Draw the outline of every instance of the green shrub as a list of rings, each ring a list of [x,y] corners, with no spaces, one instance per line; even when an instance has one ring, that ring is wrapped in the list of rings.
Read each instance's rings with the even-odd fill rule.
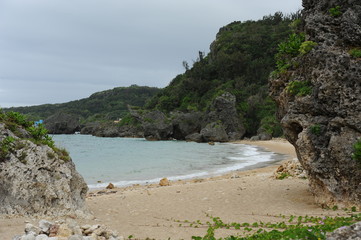
[[[273,72],[272,71],[271,76],[278,76],[286,73],[289,68],[293,65],[291,59],[299,55],[300,48],[302,44],[305,40],[305,35],[304,33],[300,33],[298,34],[294,33],[290,35],[289,34],[289,39],[287,41],[283,42],[278,45],[278,52],[275,56],[277,69]]]
[[[302,43],[299,49],[299,53],[302,55],[304,55],[311,51],[316,45],[317,47],[317,43],[316,43],[312,41],[306,41]]]
[[[298,34],[294,33],[290,35],[288,40],[279,44],[278,47],[280,55],[281,54],[286,54],[290,55],[294,57],[298,55],[299,51],[300,48],[305,39],[305,34],[303,33]]]
[[[140,124],[139,121],[130,114],[128,114],[119,122],[119,126],[135,126]]]
[[[312,90],[312,86],[310,82],[308,81],[291,81],[290,83],[289,81],[287,88],[286,86],[286,91],[291,94],[295,96],[305,96],[311,94]]]
[[[361,164],[361,140],[358,140],[353,146],[354,151],[352,155],[352,158],[355,160],[360,164]]]
[[[278,137],[283,135],[283,131],[281,125],[277,119],[276,118],[275,114],[273,114],[262,118],[260,126],[260,128],[266,130],[264,131],[270,134],[274,137]]]
[[[350,50],[349,53],[352,57],[357,58],[361,58],[361,49],[359,48],[354,48]]]
[[[53,149],[58,155],[60,159],[66,162],[70,160],[69,152],[65,149],[64,148],[60,148],[54,147]]]
[[[282,180],[291,176],[289,173],[284,172],[282,173],[276,177],[276,179],[281,180]]]
[[[302,22],[302,20],[300,19],[295,19],[291,24],[290,22],[289,26],[293,31],[294,29],[294,31],[298,29]]]
[[[47,145],[52,148],[54,147],[54,142],[51,137],[47,134],[48,132],[46,128],[45,128],[43,124],[39,124],[38,126],[32,126],[28,128],[27,129],[32,136],[36,144],[42,144]]]
[[[341,15],[342,14],[341,9],[341,7],[339,6],[335,6],[337,7],[331,8],[329,10],[329,14],[334,17],[337,17]]]
[[[11,111],[6,113],[6,120],[10,122],[12,122],[18,125],[22,126],[26,128],[31,126],[33,123],[27,120],[27,118],[23,115],[17,112],[13,112]]]
[[[5,138],[0,142],[0,161],[1,161],[5,160],[9,153],[13,151],[13,143],[15,142],[15,138],[9,136]]]
[[[315,135],[319,136],[321,132],[321,128],[320,125],[316,124],[310,127],[310,129],[311,133]]]

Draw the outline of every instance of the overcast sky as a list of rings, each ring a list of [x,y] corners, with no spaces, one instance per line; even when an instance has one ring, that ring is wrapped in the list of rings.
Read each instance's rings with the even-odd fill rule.
[[[49,103],[60,103],[87,97],[92,93],[120,86],[141,85],[164,87],[178,74],[184,72],[181,62],[185,60],[190,63],[197,58],[198,51],[209,52],[209,47],[220,27],[234,21],[257,20],[276,11],[290,13],[301,9],[301,0],[176,0],[0,0],[0,107],[35,105]]]

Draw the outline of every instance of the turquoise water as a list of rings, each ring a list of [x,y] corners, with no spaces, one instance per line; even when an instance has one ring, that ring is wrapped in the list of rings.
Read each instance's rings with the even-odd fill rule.
[[[53,138],[57,146],[66,148],[69,152],[75,164],[77,169],[84,178],[90,188],[98,188],[105,187],[110,181],[117,186],[126,186],[134,184],[157,183],[161,178],[166,177],[171,180],[186,179],[201,177],[220,175],[235,170],[244,169],[261,164],[277,161],[283,159],[282,155],[266,151],[258,147],[240,144],[222,143],[217,143],[212,146],[206,143],[199,143],[179,141],[146,141],[145,139],[133,138],[102,138],[86,135],[54,135]]]

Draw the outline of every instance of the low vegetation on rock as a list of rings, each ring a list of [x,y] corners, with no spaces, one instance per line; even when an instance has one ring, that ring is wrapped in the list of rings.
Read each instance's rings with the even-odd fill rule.
[[[0,142],[0,162],[5,160],[9,155],[10,153],[14,153],[15,151],[25,147],[27,145],[21,140],[28,140],[38,145],[47,145],[55,152],[60,156],[60,159],[67,161],[70,159],[69,154],[65,149],[60,149],[56,147],[53,140],[48,134],[48,130],[41,124],[35,125],[34,122],[27,120],[26,116],[23,115],[17,112],[3,112],[0,108],[0,123],[3,123],[5,128],[10,130],[15,136],[8,136],[3,138]]]
[[[85,204],[85,198],[88,188],[84,180],[75,169],[75,166],[66,150],[57,148],[52,139],[48,136],[47,131],[42,125],[35,126],[34,123],[26,120],[25,116],[14,112],[9,112],[5,113],[0,110],[0,214],[18,215],[61,216],[69,215],[77,217],[89,217],[90,215]]]

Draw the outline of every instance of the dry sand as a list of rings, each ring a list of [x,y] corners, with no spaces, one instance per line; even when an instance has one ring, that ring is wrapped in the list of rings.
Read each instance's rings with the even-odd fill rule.
[[[148,237],[158,239],[191,239],[191,236],[205,236],[207,228],[202,226],[198,228],[190,227],[190,222],[199,220],[205,222],[210,220],[207,215],[219,217],[225,222],[235,222],[278,221],[283,220],[274,216],[285,215],[329,215],[344,214],[340,211],[324,210],[314,204],[313,197],[308,190],[308,181],[303,179],[291,179],[277,180],[271,177],[280,163],[268,167],[245,171],[234,172],[221,177],[184,181],[171,182],[170,186],[161,187],[156,185],[142,186],[136,186],[103,191],[108,193],[90,195],[86,200],[96,219],[80,222],[93,224],[97,223],[104,224],[117,231],[125,238],[132,234],[135,238],[144,239]],[[24,221],[34,222],[34,220],[25,218],[17,218],[15,219],[0,219],[0,240],[10,239],[16,234],[22,233],[24,226]],[[293,146],[283,140],[277,140],[253,142],[241,141],[239,143],[256,145],[265,148],[270,151],[289,155],[289,159],[296,157]],[[242,233],[232,230],[216,230],[218,237]]]

